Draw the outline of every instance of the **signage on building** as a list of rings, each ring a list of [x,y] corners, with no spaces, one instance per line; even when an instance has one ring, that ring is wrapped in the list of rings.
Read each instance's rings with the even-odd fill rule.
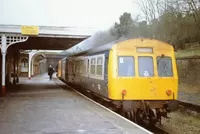
[[[21,34],[24,35],[38,35],[39,33],[39,27],[37,26],[21,26]]]

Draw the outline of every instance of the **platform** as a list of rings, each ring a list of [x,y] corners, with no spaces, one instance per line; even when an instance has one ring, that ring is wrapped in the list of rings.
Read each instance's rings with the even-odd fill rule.
[[[20,88],[11,93],[6,97],[0,99],[0,133],[3,134],[44,134],[124,134],[128,133],[133,134],[146,134],[150,132],[111,112],[96,104],[72,90],[62,87],[66,85],[54,77],[52,81],[48,80],[48,76],[46,75],[34,77],[30,81],[26,78],[20,78]]]

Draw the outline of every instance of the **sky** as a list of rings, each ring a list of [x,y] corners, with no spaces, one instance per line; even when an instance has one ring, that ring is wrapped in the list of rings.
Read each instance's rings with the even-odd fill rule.
[[[140,9],[135,2],[137,0],[0,0],[0,14],[1,12],[0,24],[13,25],[26,25],[49,26],[60,26],[83,27],[94,27],[100,29],[105,29],[109,27],[118,20],[120,15],[124,12],[130,12],[133,18],[137,16],[137,15],[141,13]]]

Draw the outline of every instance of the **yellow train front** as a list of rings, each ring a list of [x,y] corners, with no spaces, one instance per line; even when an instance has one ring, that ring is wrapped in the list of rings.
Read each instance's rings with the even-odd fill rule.
[[[95,48],[77,56],[69,57],[65,59],[66,65],[63,65],[61,60],[60,64],[65,67],[65,76],[61,76],[66,82],[80,86],[84,90],[88,90],[102,98],[108,100],[108,102],[113,104],[125,114],[125,116],[138,123],[144,122],[148,124],[154,125],[156,122],[161,121],[161,117],[167,117],[167,113],[170,108],[176,104],[173,100],[177,100],[178,84],[178,78],[174,50],[171,45],[157,40],[139,38],[141,39],[130,39],[116,42],[105,45],[98,48]]]

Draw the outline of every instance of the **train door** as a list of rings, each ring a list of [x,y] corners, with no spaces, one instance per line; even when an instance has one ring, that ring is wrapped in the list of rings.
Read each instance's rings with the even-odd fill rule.
[[[62,77],[65,81],[65,60],[63,60],[62,65]]]
[[[142,87],[143,93],[142,91],[142,96],[144,96],[144,98],[153,99],[155,99],[157,86],[155,82],[157,78],[155,78],[155,65],[153,56],[149,55],[146,56],[140,55],[138,57],[138,73],[140,80],[140,85],[144,85]]]
[[[109,52],[106,52],[105,55],[104,69],[104,80],[105,84],[104,82],[105,86],[105,91],[106,91],[105,95],[108,95],[108,73],[109,69],[108,71],[109,61]]]
[[[108,60],[109,56],[106,52],[105,56],[104,69],[104,79],[106,82],[107,84],[108,80]]]

